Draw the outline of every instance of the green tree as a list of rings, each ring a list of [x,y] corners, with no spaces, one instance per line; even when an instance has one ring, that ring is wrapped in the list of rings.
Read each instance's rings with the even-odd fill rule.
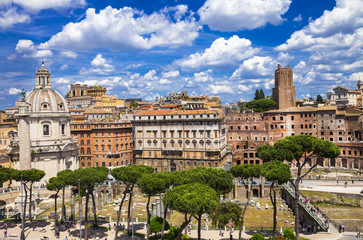
[[[255,91],[255,95],[254,100],[258,100],[261,99],[260,92],[258,89]]]
[[[32,200],[32,187],[34,183],[39,181],[45,176],[45,172],[41,170],[32,168],[34,169],[24,170],[15,170],[13,174],[13,178],[17,181],[21,181],[23,185],[23,188],[25,192],[25,202],[26,204],[27,200],[27,195],[29,190],[29,218],[31,222],[32,220],[32,214],[31,216],[32,210],[32,206],[31,208]],[[24,205],[24,210],[23,214],[25,215],[26,209],[26,205],[25,203]]]
[[[88,240],[88,215],[89,197],[92,197],[95,185],[96,184],[104,182],[107,178],[108,172],[107,168],[103,167],[94,167],[90,168],[82,168],[78,169],[67,175],[68,183],[74,186],[78,186],[78,182],[79,183],[81,196],[86,196],[85,207],[84,221],[85,223],[85,240]],[[94,225],[97,226],[97,219],[95,207],[95,202],[93,202],[94,206]]]
[[[238,226],[240,224],[240,220],[242,211],[242,209],[237,203],[229,202],[222,202],[217,208],[210,216],[211,217],[213,226],[215,226],[219,228],[222,228],[232,220],[234,226]]]
[[[296,238],[294,233],[292,229],[288,228],[285,228],[283,231],[283,236],[288,240],[295,240]]]
[[[54,229],[55,229],[54,233],[56,237],[58,230],[58,221],[57,204],[57,200],[59,191],[65,186],[65,183],[63,179],[58,177],[52,177],[52,179],[51,177],[46,185],[46,188],[51,191],[55,191],[56,193],[54,198],[55,202],[54,208],[55,218],[55,224]]]
[[[263,112],[268,111],[276,107],[277,105],[277,103],[272,100],[268,99],[258,99],[260,100],[255,100],[248,102],[247,102],[245,106],[250,109],[253,109],[255,113],[256,112]]]
[[[319,94],[318,93],[317,98],[316,100],[318,104],[324,103],[324,101],[321,95]]]
[[[152,218],[150,222],[150,231],[156,234],[162,231],[163,229],[163,222],[164,224],[164,230],[169,230],[170,226],[168,222],[166,220],[164,223],[164,219],[160,217],[156,216]]]
[[[210,187],[206,185],[198,183],[191,183],[193,184],[188,184],[177,186],[167,192],[163,200],[164,204],[173,209],[183,214],[184,214],[184,221],[178,231],[177,239],[181,239],[183,229],[190,223],[192,217],[199,216],[204,213],[211,213],[218,206],[219,202],[219,198],[216,191]]]
[[[120,217],[121,213],[122,206],[126,197],[127,194],[129,194],[129,199],[131,199],[132,195],[133,189],[138,180],[142,177],[143,174],[149,174],[154,172],[154,169],[152,167],[143,165],[131,165],[124,167],[114,168],[111,173],[114,178],[119,181],[126,185],[123,193],[123,197],[120,203],[120,206],[118,210],[117,217],[117,222],[115,232],[115,240],[117,239],[117,237],[119,230]],[[129,201],[128,210],[128,222],[127,224],[128,234],[129,232],[130,210],[131,206],[131,201]]]
[[[57,177],[60,179],[64,182],[64,185],[62,189],[62,220],[65,220],[66,218],[65,200],[65,187],[71,184],[68,184],[67,179],[67,175],[73,172],[72,170],[68,169],[61,171],[57,173]]]
[[[299,189],[299,185],[300,181],[314,169],[317,167],[319,158],[335,158],[340,155],[340,148],[335,145],[334,143],[327,141],[308,135],[300,135],[296,136],[290,136],[278,141],[272,146],[266,145],[258,147],[259,157],[265,162],[273,160],[283,161],[287,161],[296,166],[297,170],[297,176],[294,182],[291,181],[295,189],[295,200],[294,204],[295,210],[295,226],[296,238],[299,240],[299,213],[298,209]],[[303,173],[303,169],[312,159],[316,159],[316,162],[307,168],[307,172]]]
[[[174,171],[172,175],[173,180],[173,185],[176,186],[193,183],[205,184],[216,190],[218,194],[227,194],[232,190],[233,186],[233,177],[228,173],[225,170],[216,168],[196,167],[198,168],[193,168],[188,170],[178,171]]]
[[[147,238],[145,239],[149,240],[150,234],[150,223],[151,215],[149,206],[150,204],[150,200],[152,196],[155,196],[164,192],[169,188],[170,184],[170,173],[153,173],[151,174],[145,174],[139,179],[137,183],[142,193],[146,195],[148,199],[147,202],[146,206],[147,212]]]
[[[252,240],[265,240],[265,238],[260,234],[257,233],[253,234],[253,235],[251,239]]]
[[[262,176],[264,176],[266,180],[271,182],[270,189],[270,199],[274,209],[273,212],[273,240],[275,240],[276,235],[277,219],[276,188],[275,190],[276,184],[281,185],[288,182],[291,178],[291,174],[289,166],[279,161],[273,161],[271,162],[267,162],[262,165],[262,171],[261,169]]]
[[[0,184],[1,184],[11,179],[13,174],[14,170],[10,168],[0,168]]]
[[[173,172],[173,184],[176,186],[184,184],[196,183],[205,184],[212,188],[216,191],[218,195],[225,194],[229,193],[233,187],[233,177],[224,170],[223,169],[209,168],[202,167],[198,167],[189,170],[179,171]],[[194,216],[198,222],[198,238],[200,238],[201,232],[201,228],[202,214]]]
[[[260,89],[259,96],[260,94],[260,99],[265,99],[265,95],[263,89]]]
[[[253,178],[257,178],[260,177],[261,173],[261,167],[262,166],[258,165],[242,164],[244,165],[237,165],[230,168],[232,175],[236,178],[238,178],[243,181],[247,194],[247,202],[243,209],[242,216],[241,214],[241,219],[239,233],[239,240],[241,240],[242,232],[244,221],[245,212],[246,212],[251,196],[251,191]]]
[[[136,101],[134,101],[130,103],[130,107],[134,109],[136,109],[140,106],[139,105]]]

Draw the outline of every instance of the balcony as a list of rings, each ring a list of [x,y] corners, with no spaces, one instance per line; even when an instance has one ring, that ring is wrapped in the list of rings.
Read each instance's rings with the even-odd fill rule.
[[[183,151],[181,150],[162,150],[162,155],[167,156],[179,156],[181,157],[183,153]]]
[[[207,151],[205,153],[207,158],[208,157],[216,157],[214,156],[220,157],[220,151]]]
[[[136,149],[132,152],[134,152],[134,155],[142,155],[143,151],[144,150]]]

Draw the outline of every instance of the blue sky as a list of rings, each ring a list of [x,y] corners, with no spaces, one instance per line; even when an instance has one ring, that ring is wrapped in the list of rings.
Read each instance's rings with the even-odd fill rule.
[[[64,95],[71,84],[78,83],[103,85],[109,89],[109,93],[121,98],[141,97],[146,100],[152,100],[158,95],[164,96],[167,92],[187,90],[191,94],[221,96],[223,103],[230,103],[242,99],[251,100],[256,89],[264,89],[266,95],[270,95],[277,64],[288,65],[294,69],[294,81],[298,98],[326,93],[329,89],[339,84],[354,89],[358,79],[363,79],[363,0],[205,0],[103,0],[1,0],[0,5],[0,110],[13,106],[22,88],[30,92],[35,86],[35,70],[40,67],[42,59],[52,74],[52,87]]]

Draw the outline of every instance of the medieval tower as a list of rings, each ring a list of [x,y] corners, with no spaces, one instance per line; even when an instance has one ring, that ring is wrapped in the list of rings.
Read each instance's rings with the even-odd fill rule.
[[[296,105],[296,93],[295,86],[293,86],[293,69],[288,66],[282,68],[278,63],[278,67],[275,71],[275,86],[272,91],[272,95],[273,99],[277,104],[278,109],[285,109],[291,107],[295,107]]]

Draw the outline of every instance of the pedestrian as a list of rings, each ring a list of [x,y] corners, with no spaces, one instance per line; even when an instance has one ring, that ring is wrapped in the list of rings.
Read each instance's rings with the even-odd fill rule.
[[[357,236],[355,237],[360,238],[360,231],[361,230],[357,229]]]
[[[352,178],[352,184],[354,184],[354,180]]]
[[[344,229],[345,229],[344,225],[342,225],[342,231],[344,234]]]
[[[7,230],[4,230],[4,238],[8,237],[7,236]]]
[[[111,230],[111,224],[109,222],[108,227],[109,225],[109,230]]]
[[[346,182],[345,180],[344,187],[347,188],[348,182],[347,184],[347,180]]]
[[[234,239],[233,238],[233,228],[231,228],[230,233],[230,240]]]
[[[341,233],[342,227],[342,225],[339,225],[339,233]]]

